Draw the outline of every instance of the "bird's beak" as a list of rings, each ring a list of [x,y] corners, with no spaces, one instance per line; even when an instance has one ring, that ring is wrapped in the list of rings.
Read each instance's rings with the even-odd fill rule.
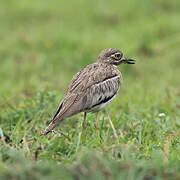
[[[121,60],[114,62],[114,65],[118,65],[117,66],[124,63],[125,64],[135,64],[135,60],[130,58],[124,58],[124,56]]]
[[[124,58],[119,62],[126,64],[135,64],[135,60],[130,58],[128,59]]]

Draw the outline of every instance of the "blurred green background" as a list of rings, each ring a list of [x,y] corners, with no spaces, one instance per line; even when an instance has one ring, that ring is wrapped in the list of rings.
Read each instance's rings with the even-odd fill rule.
[[[178,178],[180,169],[180,90],[179,86],[180,68],[180,0],[139,0],[129,1],[104,0],[90,1],[78,0],[74,1],[56,0],[30,0],[0,0],[0,127],[3,131],[4,136],[0,141],[0,163],[2,178],[17,178],[24,179],[31,176],[35,179],[46,178],[57,178],[63,175],[57,171],[64,172],[64,177],[71,178],[109,179],[125,177],[121,179],[165,178]],[[59,103],[62,99],[73,75],[86,65],[95,62],[101,50],[109,47],[114,47],[123,51],[126,56],[135,58],[137,62],[135,66],[120,66],[124,81],[120,93],[111,106],[105,109],[110,115],[118,135],[118,141],[114,139],[112,130],[104,111],[101,115],[101,127],[99,133],[94,127],[95,114],[88,114],[88,127],[86,133],[82,132],[81,124],[83,118],[81,114],[65,121],[58,127],[66,136],[54,134],[41,138],[39,132],[46,127],[47,123],[55,112]],[[19,165],[16,172],[13,168]]]

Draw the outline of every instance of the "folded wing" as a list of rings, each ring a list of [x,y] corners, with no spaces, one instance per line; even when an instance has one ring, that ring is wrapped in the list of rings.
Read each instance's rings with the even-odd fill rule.
[[[121,80],[121,75],[118,69],[116,69],[113,67],[102,67],[105,65],[101,64],[91,64],[75,75],[67,91],[66,95],[64,99],[60,105],[57,111],[49,125],[46,129],[44,133],[45,134],[47,134],[55,128],[59,122],[68,117],[78,113],[81,112],[89,110],[101,103],[108,101],[118,92],[120,86]],[[106,72],[103,71],[106,69]]]

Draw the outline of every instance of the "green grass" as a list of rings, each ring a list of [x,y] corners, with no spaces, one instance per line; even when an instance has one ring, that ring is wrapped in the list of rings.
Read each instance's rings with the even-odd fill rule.
[[[0,179],[88,179],[180,179],[180,94],[179,81],[180,73],[179,69],[180,65],[179,55],[180,43],[180,2],[176,0],[171,1],[161,0],[141,1],[143,0],[110,1],[106,0],[102,1],[64,0],[26,1],[1,0],[0,5],[0,106],[0,127],[3,131],[5,137],[0,139]],[[115,101],[101,113],[100,130],[98,131],[94,128],[95,114],[88,114],[87,119],[88,126],[86,132],[82,131],[83,114],[79,114],[66,120],[56,128],[56,132],[40,138],[40,131],[44,129],[56,110],[65,93],[73,75],[87,64],[95,62],[100,51],[108,47],[115,47],[121,49],[126,56],[135,58],[138,62],[133,66],[124,65],[120,67],[124,80],[119,94]],[[107,114],[109,114],[119,139],[115,139]]]

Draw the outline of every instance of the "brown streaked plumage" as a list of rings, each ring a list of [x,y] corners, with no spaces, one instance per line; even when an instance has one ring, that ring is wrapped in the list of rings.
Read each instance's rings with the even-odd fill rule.
[[[99,56],[97,63],[91,64],[86,67],[79,72],[74,76],[70,85],[69,86],[63,101],[60,104],[58,110],[47,128],[43,134],[47,134],[55,128],[60,122],[66,118],[81,112],[84,112],[84,118],[83,127],[85,127],[86,113],[89,112],[97,112],[99,111],[113,100],[119,91],[122,80],[122,76],[120,71],[119,71],[117,66],[122,63],[130,64],[134,64],[136,62],[132,59],[125,59],[122,52],[117,49],[113,48],[109,48],[102,51]]]

